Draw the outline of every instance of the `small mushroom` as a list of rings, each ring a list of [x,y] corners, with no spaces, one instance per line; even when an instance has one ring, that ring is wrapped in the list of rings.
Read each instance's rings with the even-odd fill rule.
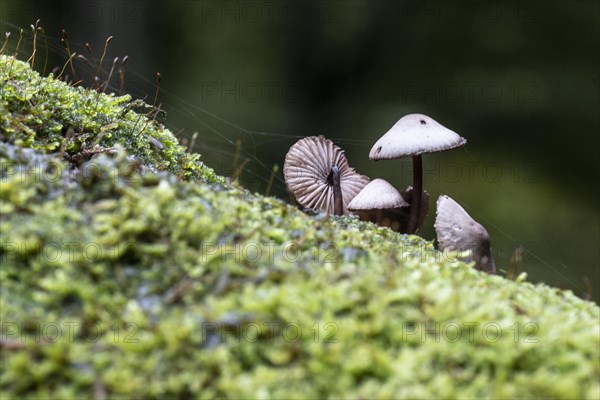
[[[396,231],[401,231],[401,225],[399,217],[401,214],[400,209],[411,206],[393,186],[383,179],[375,179],[366,185],[363,189],[348,205],[348,210],[354,212],[361,218],[359,219],[373,222],[381,226],[386,226]]]
[[[348,214],[347,205],[369,182],[369,178],[358,173],[350,167],[342,149],[337,146],[331,141],[322,136],[312,136],[301,139],[290,148],[285,158],[284,167],[284,176],[287,187],[295,196],[299,204],[308,209],[321,210],[334,215]]]
[[[427,191],[423,190],[421,198],[421,205],[419,215],[419,219],[416,226],[415,233],[420,229],[428,215],[429,209],[429,195]],[[408,233],[408,226],[411,212],[411,208],[404,208],[400,210],[398,217],[398,221],[400,222],[400,232],[404,233]],[[402,196],[407,203],[412,204],[412,198],[413,190],[412,186],[408,186],[406,190],[401,192]]]
[[[371,150],[369,156],[371,160],[393,159],[412,156],[413,162],[413,182],[414,188],[407,233],[413,233],[417,232],[421,209],[422,185],[422,161],[421,154],[442,151],[465,145],[466,140],[453,131],[443,126],[428,116],[421,114],[410,114],[403,117],[385,134],[377,141]]]
[[[440,251],[446,250],[463,252],[468,251],[468,255],[463,260],[469,262],[474,261],[476,269],[484,271],[491,274],[495,273],[495,264],[491,253],[490,240],[489,235],[485,228],[470,217],[470,216],[461,206],[452,199],[445,195],[441,195],[437,201],[436,221],[434,226],[436,231],[438,246]]]

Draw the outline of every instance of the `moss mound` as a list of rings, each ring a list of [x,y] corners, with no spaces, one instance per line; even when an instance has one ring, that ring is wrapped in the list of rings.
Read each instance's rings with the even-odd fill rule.
[[[599,307],[562,290],[483,274],[434,250],[432,244],[416,236],[401,235],[349,217],[308,216],[279,200],[252,194],[220,177],[189,153],[138,102],[68,86],[52,77],[42,78],[26,64],[4,55],[0,60],[0,209],[1,305],[2,341],[0,385],[2,398],[41,397],[61,398],[104,397],[358,398],[529,397],[597,398],[600,390]]]

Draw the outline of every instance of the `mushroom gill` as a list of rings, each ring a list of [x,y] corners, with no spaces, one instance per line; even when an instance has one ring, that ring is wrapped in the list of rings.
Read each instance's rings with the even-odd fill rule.
[[[348,213],[347,204],[369,183],[369,178],[363,175],[358,174],[354,169],[350,167],[342,149],[329,140],[322,136],[310,136],[302,139],[292,145],[286,155],[283,169],[285,181],[288,188],[294,195],[299,204],[308,209],[321,210],[331,214],[339,215]]]

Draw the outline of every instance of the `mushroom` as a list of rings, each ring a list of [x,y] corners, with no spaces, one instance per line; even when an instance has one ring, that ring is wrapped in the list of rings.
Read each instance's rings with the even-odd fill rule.
[[[429,209],[429,195],[427,191],[423,190],[422,193],[420,210],[416,228],[415,227],[415,232],[417,232],[423,224],[425,220],[428,215]],[[408,233],[408,225],[410,217],[411,211],[411,207],[407,208],[404,208],[400,210],[398,218],[400,223],[400,232],[404,233]],[[412,198],[413,190],[412,186],[408,186],[406,190],[401,192],[402,196],[407,203],[412,204]]]
[[[461,206],[452,199],[445,195],[441,195],[437,201],[436,221],[434,225],[436,232],[439,250],[461,251],[460,252],[468,251],[468,255],[463,260],[468,262],[475,261],[475,268],[491,274],[495,273],[495,264],[491,253],[490,240],[489,235],[485,228],[470,217],[470,216]]]
[[[348,214],[347,205],[369,182],[369,178],[358,173],[350,167],[342,149],[337,146],[331,141],[322,136],[311,136],[300,140],[291,146],[285,158],[284,167],[284,176],[287,187],[293,193],[299,204],[308,209],[321,210],[334,215]]]
[[[453,131],[443,126],[428,116],[421,114],[410,114],[403,117],[385,134],[376,142],[370,152],[369,157],[372,160],[393,159],[412,156],[413,162],[413,183],[414,189],[407,232],[412,234],[417,231],[420,218],[422,191],[422,161],[421,154],[442,151],[465,145],[466,140]]]
[[[400,214],[400,210],[405,207],[411,206],[406,202],[402,196],[393,186],[383,179],[374,179],[365,186],[348,205],[348,210],[354,212],[359,215],[360,219],[376,223],[381,226],[387,226],[396,231],[401,231]]]

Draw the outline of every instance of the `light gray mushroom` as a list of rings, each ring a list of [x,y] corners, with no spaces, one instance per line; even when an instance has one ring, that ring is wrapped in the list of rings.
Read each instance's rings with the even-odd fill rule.
[[[293,193],[299,204],[308,209],[321,210],[334,215],[348,214],[347,204],[369,183],[369,178],[358,173],[350,167],[342,149],[329,140],[322,136],[312,136],[301,139],[292,146],[286,155],[284,165],[284,179],[289,190]]]
[[[381,226],[386,226],[396,231],[401,231],[401,224],[399,219],[400,209],[411,206],[404,199],[401,194],[393,186],[383,179],[375,179],[366,185],[363,189],[348,205],[348,210],[358,215],[361,220],[370,221]]]
[[[406,202],[400,193],[389,183],[383,179],[377,178],[368,183],[362,190],[348,205],[348,210],[362,210],[385,209],[393,208],[408,207],[410,204]]]
[[[445,195],[441,195],[437,201],[436,220],[434,225],[436,232],[439,251],[446,250],[464,252],[469,252],[464,261],[469,262],[474,261],[476,269],[484,271],[491,274],[495,273],[495,265],[491,251],[489,234],[484,227],[471,218],[471,217],[461,206],[452,199]]]
[[[403,117],[385,134],[375,143],[370,152],[369,156],[371,160],[393,159],[411,156],[413,160],[413,183],[414,189],[412,196],[410,215],[407,231],[414,234],[417,230],[420,217],[422,192],[423,194],[422,179],[422,161],[421,154],[447,150],[464,145],[466,140],[453,131],[443,126],[428,116],[421,114],[410,114]]]

